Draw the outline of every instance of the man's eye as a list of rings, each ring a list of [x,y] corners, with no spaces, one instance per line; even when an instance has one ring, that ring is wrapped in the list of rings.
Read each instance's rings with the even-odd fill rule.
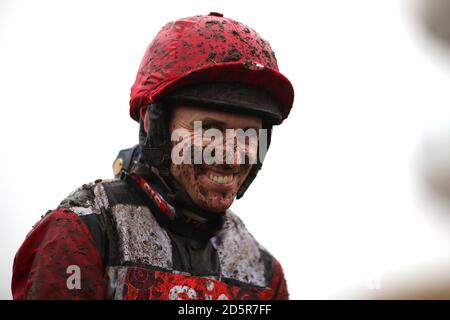
[[[204,130],[213,129],[217,129],[217,127],[213,124],[203,124],[203,128]]]

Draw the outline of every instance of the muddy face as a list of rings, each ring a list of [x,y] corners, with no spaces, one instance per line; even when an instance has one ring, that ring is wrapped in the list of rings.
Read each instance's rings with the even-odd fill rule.
[[[209,164],[195,162],[178,164],[171,163],[170,172],[186,191],[195,203],[208,211],[220,213],[229,208],[234,200],[239,189],[249,173],[252,165],[248,160],[249,154],[255,150],[255,146],[248,146],[253,143],[249,140],[243,145],[235,140],[226,139],[226,129],[241,129],[246,130],[252,127],[256,131],[262,127],[262,120],[257,116],[241,115],[192,107],[182,106],[175,108],[169,126],[171,134],[174,130],[183,129],[184,135],[190,135],[189,139],[181,139],[192,141],[192,149],[197,148],[203,150],[215,140],[213,139],[206,139],[195,134],[195,121],[201,121],[203,130],[216,129],[223,133],[224,138],[221,144],[224,163],[220,164],[216,162]],[[235,151],[232,162],[225,159],[231,148]],[[242,163],[242,157],[248,158]],[[174,146],[177,142],[172,142]],[[239,148],[241,152],[237,152]]]

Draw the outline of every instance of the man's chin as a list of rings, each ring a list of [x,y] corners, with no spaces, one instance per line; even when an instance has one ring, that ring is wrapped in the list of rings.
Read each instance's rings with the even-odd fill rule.
[[[234,198],[226,198],[222,196],[211,196],[213,197],[208,197],[204,199],[195,199],[198,201],[195,201],[199,206],[208,211],[216,213],[222,213],[224,212],[230,207],[234,200]]]

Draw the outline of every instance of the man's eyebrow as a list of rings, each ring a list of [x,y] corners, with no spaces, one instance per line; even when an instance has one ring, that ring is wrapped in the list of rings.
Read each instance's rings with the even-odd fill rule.
[[[218,128],[227,128],[227,123],[224,122],[210,117],[206,117],[204,118],[192,120],[190,123],[190,126],[194,127],[194,122],[198,121],[202,121],[202,126],[206,125]],[[246,131],[249,129],[253,129],[258,132],[259,129],[261,129],[260,127],[255,125],[250,125],[252,126],[248,126],[241,128],[237,128]]]
[[[247,126],[243,128],[241,128],[245,131],[249,129],[254,129],[256,131],[261,130],[259,129],[263,129],[261,127],[254,125],[250,126]]]
[[[226,125],[226,123],[213,118],[208,117],[204,117],[206,118],[192,120],[190,124],[192,126],[194,126],[194,122],[199,121],[201,121],[203,126],[205,124],[220,127],[225,127]]]

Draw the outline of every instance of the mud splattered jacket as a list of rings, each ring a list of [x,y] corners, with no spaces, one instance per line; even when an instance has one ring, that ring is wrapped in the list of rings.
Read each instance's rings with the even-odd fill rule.
[[[56,210],[48,212],[32,229],[16,255],[13,269],[12,290],[14,299],[287,299],[288,295],[281,265],[249,233],[240,219],[229,210],[225,215],[203,222],[179,215],[178,211],[157,186],[134,174],[129,181],[115,180],[101,180],[85,185],[71,193]],[[74,276],[79,276],[80,288],[69,285]],[[78,275],[72,272],[78,267]]]

